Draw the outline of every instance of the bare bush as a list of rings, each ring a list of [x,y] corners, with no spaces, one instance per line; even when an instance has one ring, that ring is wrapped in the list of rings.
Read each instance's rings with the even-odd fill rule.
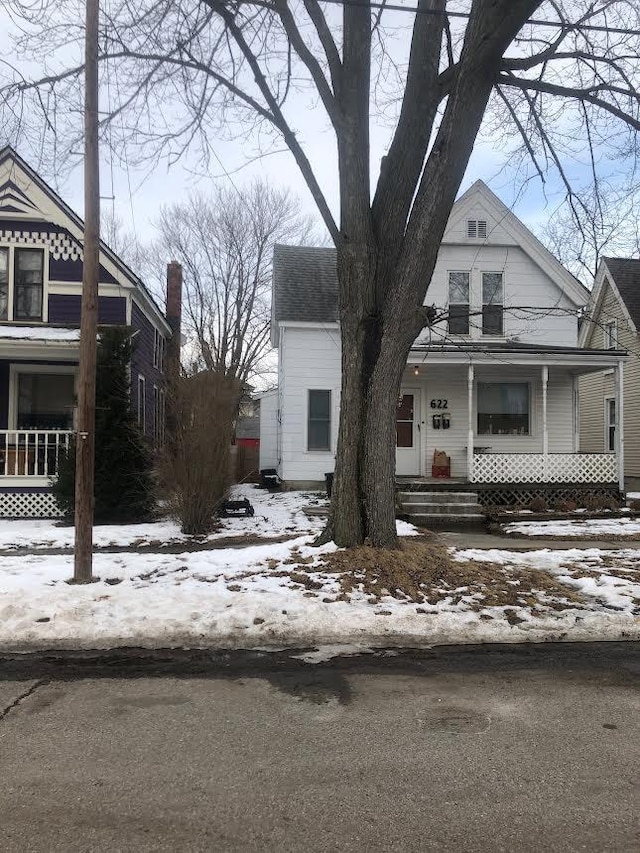
[[[214,523],[214,516],[230,485],[229,455],[238,395],[237,382],[215,372],[204,371],[192,376],[180,376],[173,379],[168,393],[167,438],[160,460],[160,476],[170,512],[180,523],[183,534],[200,535],[210,532]]]

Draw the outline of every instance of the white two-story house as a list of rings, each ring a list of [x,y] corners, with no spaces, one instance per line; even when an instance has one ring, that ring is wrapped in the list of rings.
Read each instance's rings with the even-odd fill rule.
[[[477,485],[622,485],[622,433],[618,430],[617,453],[579,453],[578,377],[606,368],[621,376],[625,352],[578,348],[578,318],[590,294],[481,181],[477,182],[454,204],[425,302],[435,308],[435,320],[416,340],[407,363],[397,408],[397,475],[429,478],[435,473]],[[335,250],[278,245],[274,254],[272,342],[279,352],[278,389],[263,396],[261,407],[261,468],[274,468],[288,487],[308,487],[320,483],[333,470],[340,406],[340,341]],[[447,467],[432,468],[437,450],[447,455]]]

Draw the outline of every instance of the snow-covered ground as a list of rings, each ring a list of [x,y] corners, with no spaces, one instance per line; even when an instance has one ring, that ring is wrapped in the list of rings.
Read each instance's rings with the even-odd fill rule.
[[[562,594],[551,597],[542,589],[527,595],[534,602],[508,606],[484,606],[481,586],[439,589],[439,594],[423,604],[385,594],[377,601],[357,589],[345,597],[338,575],[321,564],[323,556],[335,551],[335,546],[310,547],[321,521],[309,521],[300,508],[314,498],[297,493],[273,494],[250,491],[257,511],[254,519],[229,519],[215,536],[266,533],[274,536],[292,533],[288,541],[178,553],[99,553],[94,556],[94,573],[101,581],[85,586],[68,585],[74,558],[41,553],[0,556],[0,649],[22,651],[47,648],[180,647],[291,648],[401,646],[461,643],[640,638],[640,551],[629,549],[616,551],[580,550],[515,552],[469,550],[456,552],[456,559],[492,563],[503,571],[505,584],[518,587],[520,569],[540,569],[581,597],[571,602]],[[45,527],[22,525],[22,545],[47,543]],[[115,544],[137,541],[126,527],[104,537]],[[398,524],[401,534],[416,533],[410,525]],[[163,529],[153,525],[149,537],[154,541]]]
[[[272,493],[247,485],[233,486],[232,495],[234,499],[248,498],[254,507],[255,514],[252,518],[241,517],[220,519],[219,529],[197,541],[209,542],[229,537],[239,537],[279,538],[285,535],[295,536],[304,533],[317,533],[322,529],[323,519],[308,518],[301,509],[307,505],[325,506],[327,502],[323,494],[294,492]],[[51,520],[2,520],[0,524],[0,551],[24,549],[55,549],[74,548],[74,527],[63,527]],[[101,525],[94,528],[93,540],[95,548],[117,546],[121,547],[146,546],[155,544],[170,545],[193,541],[193,537],[183,534],[176,522],[166,519],[155,523],[120,525]]]
[[[503,528],[505,533],[516,533],[521,535],[541,537],[550,536],[556,536],[569,539],[575,538],[614,537],[640,536],[640,519],[623,518],[615,518],[536,521],[520,521],[507,524]]]

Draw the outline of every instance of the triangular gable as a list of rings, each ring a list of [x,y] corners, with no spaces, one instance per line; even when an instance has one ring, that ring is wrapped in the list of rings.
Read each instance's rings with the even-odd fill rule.
[[[601,260],[598,267],[594,281],[594,285],[586,311],[587,315],[579,334],[578,345],[589,349],[595,330],[598,325],[603,308],[603,304],[608,290],[612,293],[620,309],[622,315],[629,325],[631,331],[637,334],[638,331],[628,311],[605,260]]]
[[[73,260],[83,260],[84,222],[64,201],[9,145],[0,150],[0,229],[6,238],[19,233],[21,221],[29,220],[32,229],[34,220],[42,222],[43,236],[57,244],[51,246],[51,250]],[[108,279],[127,289],[131,289],[156,319],[160,326],[169,329],[164,315],[142,281],[102,240],[100,246],[100,266],[108,275]],[[5,188],[8,207],[15,206],[20,210],[3,210],[1,206]],[[56,227],[57,235],[46,236],[52,230],[50,223]]]
[[[479,246],[484,245],[518,245],[556,285],[572,304],[580,308],[587,303],[589,296],[587,289],[565,269],[557,259],[489,188],[483,181],[478,180],[454,203],[442,244],[462,242]],[[480,218],[481,212],[487,222],[487,237],[485,241],[467,238],[466,231],[466,220]]]

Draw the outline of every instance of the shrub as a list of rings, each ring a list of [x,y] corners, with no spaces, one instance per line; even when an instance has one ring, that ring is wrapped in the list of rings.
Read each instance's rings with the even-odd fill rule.
[[[636,512],[640,512],[640,499],[634,499],[629,502],[629,507],[632,511]]]
[[[169,511],[179,522],[184,533],[192,535],[205,534],[212,529],[216,510],[224,498],[230,483],[230,448],[239,395],[237,382],[212,371],[203,371],[195,375],[175,377],[167,392],[167,437],[160,461],[160,476]]]
[[[547,502],[544,498],[540,497],[535,497],[530,501],[529,508],[532,512],[543,512],[547,510],[548,506]]]
[[[586,497],[585,504],[586,508],[590,511],[610,510],[614,511],[620,508],[620,502],[611,496],[609,495],[598,495]]]
[[[133,347],[130,328],[122,327],[103,327],[99,332],[96,373],[95,462],[94,475],[94,521],[99,524],[136,522],[148,520],[155,510],[152,449],[139,429],[131,406],[129,390],[129,366]],[[58,478],[53,482],[53,492],[63,516],[69,520],[73,518],[75,507],[75,443],[72,442],[68,453],[60,457]]]
[[[559,499],[553,503],[553,508],[558,511],[566,513],[575,511],[577,507],[576,502],[570,499]]]

